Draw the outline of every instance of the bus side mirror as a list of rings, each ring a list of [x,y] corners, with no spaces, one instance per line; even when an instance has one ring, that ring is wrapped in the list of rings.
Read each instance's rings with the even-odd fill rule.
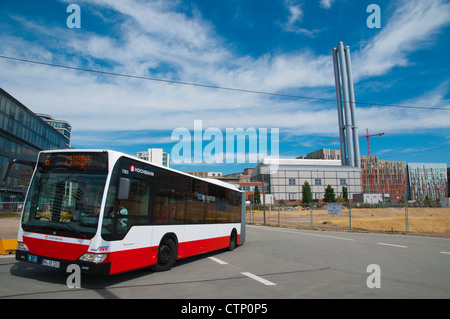
[[[9,161],[7,166],[3,167],[0,172],[0,179],[1,181],[5,181],[8,176],[10,171],[13,166],[17,164],[21,164],[33,167],[33,170],[36,163],[36,161],[25,160],[19,159],[13,159]]]
[[[0,171],[0,181],[5,181],[8,174],[8,166],[4,166]]]
[[[120,200],[126,200],[129,198],[130,188],[130,183],[131,185],[130,179],[121,177],[119,180],[118,190],[117,195],[117,199]]]
[[[6,181],[6,179],[8,176],[11,169],[15,164],[16,163],[15,160],[12,160],[8,162],[7,166],[5,166],[1,169],[0,174],[0,180],[2,181]]]

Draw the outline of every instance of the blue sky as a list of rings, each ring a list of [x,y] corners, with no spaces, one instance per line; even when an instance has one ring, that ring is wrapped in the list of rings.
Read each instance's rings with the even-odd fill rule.
[[[56,1],[0,0],[0,55],[48,63],[158,79],[332,100],[336,98],[334,84],[331,50],[342,40],[351,50],[356,102],[428,107],[432,109],[413,109],[357,104],[357,117],[360,136],[366,132],[386,134],[371,139],[371,153],[383,159],[416,162],[450,163],[450,111],[432,108],[450,108],[450,19],[450,2],[442,0],[381,1],[317,0],[259,0],[127,1],[85,0]],[[0,58],[0,86],[33,111],[66,120],[73,125],[72,146],[76,148],[107,148],[131,154],[154,146],[169,152],[180,142],[170,138],[176,128],[185,128],[194,135],[194,120],[201,120],[203,130],[216,129],[223,133],[224,144],[226,128],[279,129],[279,156],[291,158],[323,148],[339,148],[338,142],[320,142],[338,137],[336,102],[300,99],[215,89],[84,72],[14,61]],[[172,165],[176,169],[221,171],[225,174],[239,171],[255,163],[235,163],[188,164]],[[81,28],[68,28],[66,7],[72,3],[80,5]],[[381,11],[381,28],[368,28],[366,21],[369,15],[366,11],[369,4],[378,4]],[[360,138],[361,155],[367,155],[366,138]],[[211,143],[206,139],[201,147]]]

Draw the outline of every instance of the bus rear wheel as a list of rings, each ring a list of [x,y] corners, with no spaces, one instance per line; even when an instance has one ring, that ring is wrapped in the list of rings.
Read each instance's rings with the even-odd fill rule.
[[[228,250],[231,251],[235,249],[237,245],[237,235],[235,230],[233,228],[233,231],[231,232],[229,245]]]
[[[155,271],[166,271],[171,269],[174,264],[176,260],[176,253],[177,249],[176,244],[174,240],[170,238],[167,238],[162,241],[158,249],[158,256],[157,263],[154,267]]]

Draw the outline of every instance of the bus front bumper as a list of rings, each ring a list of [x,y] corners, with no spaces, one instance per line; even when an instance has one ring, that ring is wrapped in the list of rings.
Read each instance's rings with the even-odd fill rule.
[[[110,273],[111,264],[109,262],[103,263],[97,263],[82,261],[78,260],[74,261],[50,258],[43,256],[34,255],[27,251],[16,250],[16,260],[33,264],[45,266],[66,271],[67,267],[74,264],[79,266],[82,273],[94,274],[101,275],[109,275]]]

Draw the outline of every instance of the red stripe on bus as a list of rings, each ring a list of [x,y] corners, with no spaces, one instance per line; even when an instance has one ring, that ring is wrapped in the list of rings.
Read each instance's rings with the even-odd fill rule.
[[[110,274],[115,274],[155,265],[157,262],[158,246],[150,247],[112,252],[110,252],[104,262],[111,262]],[[24,236],[23,239],[29,249],[31,254],[58,259],[71,260],[75,261],[85,253],[88,252],[89,245],[85,245],[34,238]],[[177,259],[184,258],[217,250],[229,247],[230,236],[219,237],[179,243]],[[240,235],[238,235],[238,244],[240,241]]]
[[[50,240],[33,238],[24,236],[23,239],[24,242],[27,246],[31,254],[48,257],[51,258],[69,260],[73,261],[78,259],[82,255],[88,251],[89,245],[85,245],[72,243],[62,242]]]
[[[134,249],[127,250],[108,253],[108,258],[103,262],[110,262],[111,264],[110,274],[115,274],[132,270],[147,267],[156,264],[157,256],[157,247]]]
[[[104,262],[111,262],[111,269],[110,274],[115,274],[141,268],[143,268],[157,264],[158,247],[133,249],[109,253],[107,258]],[[229,236],[208,239],[204,239],[196,241],[183,242],[178,244],[178,252],[177,259],[180,259],[217,250],[225,248],[229,246]],[[238,235],[238,243],[240,239],[240,235]]]
[[[179,243],[178,252],[178,258],[183,258],[192,256],[225,248],[229,246],[229,236],[223,236],[225,237],[220,237],[200,240],[181,243]]]

